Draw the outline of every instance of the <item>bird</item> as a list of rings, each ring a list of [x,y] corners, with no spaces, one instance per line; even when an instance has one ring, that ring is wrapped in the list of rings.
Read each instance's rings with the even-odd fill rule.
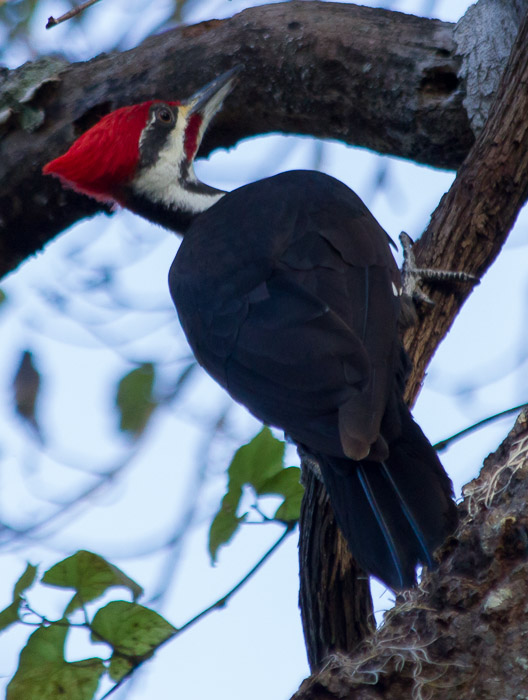
[[[182,101],[151,100],[111,111],[73,143],[67,152],[46,164],[42,172],[60,178],[62,184],[101,201],[116,203],[184,237],[169,272],[169,288],[184,332],[199,364],[238,402],[265,424],[279,429],[318,465],[336,518],[351,552],[363,569],[396,592],[415,584],[418,566],[435,567],[434,552],[457,527],[457,513],[451,482],[431,444],[412,417],[402,395],[410,366],[401,341],[403,299],[401,274],[391,251],[392,241],[359,197],[342,182],[322,172],[303,170],[285,172],[253,182],[227,193],[199,181],[193,165],[205,131],[239,80],[240,68],[233,67]]]

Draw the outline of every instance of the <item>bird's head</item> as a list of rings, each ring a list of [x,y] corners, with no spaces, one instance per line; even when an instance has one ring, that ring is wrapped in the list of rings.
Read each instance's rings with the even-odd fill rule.
[[[238,67],[223,74],[198,91],[190,98],[181,102],[153,100],[118,109],[108,114],[76,140],[67,152],[44,166],[43,173],[58,177],[64,185],[104,202],[116,202],[152,220],[172,228],[182,227],[197,214],[206,209],[224,194],[198,181],[194,173],[193,162],[207,127],[232,88],[239,71]]]

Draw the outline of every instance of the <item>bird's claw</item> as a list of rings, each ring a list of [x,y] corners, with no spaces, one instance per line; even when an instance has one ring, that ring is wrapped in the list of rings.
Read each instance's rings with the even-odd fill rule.
[[[433,306],[435,302],[428,297],[419,287],[420,282],[425,281],[456,283],[470,283],[477,284],[481,281],[472,274],[460,271],[451,271],[417,267],[413,250],[414,242],[412,238],[406,233],[402,231],[399,238],[403,249],[402,278],[402,294],[412,299]]]

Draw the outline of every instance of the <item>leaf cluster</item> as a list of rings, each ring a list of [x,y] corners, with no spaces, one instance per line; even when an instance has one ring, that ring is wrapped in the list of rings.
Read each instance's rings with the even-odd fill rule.
[[[37,627],[20,653],[18,668],[7,689],[7,700],[45,700],[64,696],[72,700],[92,700],[105,673],[117,686],[140,665],[152,656],[156,649],[176,634],[178,630],[156,612],[137,603],[137,599],[143,592],[140,586],[119,569],[95,553],[82,550],[56,564],[44,573],[40,580],[40,584],[74,590],[74,594],[68,603],[60,619],[52,620],[44,618],[30,608],[26,598],[26,591],[35,584],[38,568],[30,564],[14,586],[12,602],[0,614],[0,633],[15,623],[31,624]],[[112,649],[109,658],[92,657],[72,662],[65,660],[64,647],[71,629],[76,627],[84,627],[90,631],[91,640],[95,643],[103,642]],[[115,587],[127,588],[132,596],[132,601],[113,601],[99,608],[90,617],[85,606],[99,598],[110,589]],[[79,624],[72,619],[78,609],[84,612],[84,622]],[[29,620],[35,617],[39,618],[36,623]]]
[[[284,467],[285,442],[275,438],[268,427],[264,427],[250,442],[237,449],[228,469],[228,488],[222,500],[221,505],[213,520],[209,535],[209,550],[212,561],[216,561],[219,548],[231,541],[241,525],[247,520],[248,512],[238,513],[244,487],[251,487],[257,499],[255,507],[259,513],[258,500],[265,496],[278,496],[283,499],[272,518],[265,519],[285,523],[293,523],[299,519],[300,506],[304,489],[300,483],[300,469],[296,467]]]
[[[256,510],[260,513],[258,499],[269,495],[278,496],[283,500],[272,517],[261,516],[265,522],[276,522],[286,526],[279,539],[246,575],[227,594],[178,629],[154,611],[136,602],[143,593],[142,588],[122,571],[102,557],[86,550],[81,550],[52,566],[38,579],[38,568],[30,563],[15,585],[11,602],[0,614],[0,634],[17,623],[36,627],[20,654],[18,668],[7,689],[7,700],[45,700],[63,696],[73,700],[92,700],[104,675],[114,684],[105,697],[111,693],[163,644],[195,623],[208,613],[223,606],[260,567],[293,529],[298,519],[303,489],[299,482],[300,470],[296,467],[284,467],[285,443],[275,438],[269,428],[264,427],[252,440],[237,450],[230,464],[228,488],[209,531],[209,551],[214,562],[219,548],[231,540],[241,524],[246,521],[248,513],[238,514],[244,488],[250,486],[257,500]],[[121,415],[121,429],[137,437],[143,432],[151,412],[154,378],[153,365],[144,365],[127,374],[120,383],[117,400]],[[37,581],[41,585],[70,590],[74,593],[58,619],[48,619],[31,608],[26,593]],[[110,655],[105,658],[96,656],[71,662],[65,659],[65,645],[71,630],[78,627],[88,629],[92,643],[103,643],[110,647]],[[133,601],[114,600],[99,607],[94,603],[112,588],[126,588]],[[131,412],[135,402],[142,406],[139,411]]]

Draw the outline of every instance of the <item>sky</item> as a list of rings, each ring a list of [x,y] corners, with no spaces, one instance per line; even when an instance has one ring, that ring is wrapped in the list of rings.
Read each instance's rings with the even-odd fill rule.
[[[153,359],[161,364],[157,390],[162,394],[191,360],[166,288],[167,272],[178,245],[178,239],[124,211],[110,218],[100,215],[67,231],[3,283],[10,302],[0,310],[1,353],[0,358],[0,505],[3,521],[18,526],[53,513],[60,503],[99,482],[99,474],[118,464],[123,468],[80,507],[27,537],[8,542],[1,539],[0,609],[10,601],[12,586],[28,560],[45,568],[77,549],[89,549],[106,556],[145,588],[145,602],[162,592],[160,611],[177,627],[221,596],[252,567],[281,533],[275,525],[246,526],[212,567],[206,550],[208,525],[225,488],[225,469],[235,448],[258,431],[260,425],[241,408],[232,405],[212,380],[197,372],[177,402],[166,403],[156,414],[139,445],[118,434],[114,403],[117,381],[139,361]],[[289,697],[308,673],[297,604],[298,578],[296,535],[292,535],[254,578],[220,612],[215,612],[177,639],[164,647],[119,697],[200,700],[205,697],[260,700]],[[432,362],[413,415],[433,443],[487,416],[522,402],[526,396],[526,278],[523,252],[527,242],[528,218],[524,210],[500,258],[471,297]],[[394,240],[402,229],[417,238],[455,175],[331,142],[318,143],[306,138],[269,136],[244,142],[229,151],[218,151],[197,165],[198,178],[228,190],[258,178],[297,167],[319,167],[353,187]],[[124,34],[123,46],[134,46],[166,17],[170,5],[156,1],[136,20],[145,3],[106,0],[93,8],[80,28],[64,26],[44,32],[45,19],[65,11],[59,2],[41,2],[33,24],[32,46],[37,53],[61,50],[86,60],[108,47],[118,30]],[[44,379],[38,417],[46,440],[44,450],[12,411],[11,382],[21,350],[31,349]],[[458,496],[464,483],[476,476],[483,459],[498,445],[513,421],[511,417],[454,444],[441,458],[453,480]],[[391,9],[456,21],[469,3],[457,1],[417,2],[392,2]],[[241,0],[190,3],[184,18],[186,22],[229,16],[249,5]],[[27,628],[0,635],[0,678],[12,675]],[[64,603],[65,595],[52,589],[31,594],[32,605],[52,617]],[[181,548],[163,546],[182,526],[190,500],[200,491],[191,529]],[[68,642],[69,660],[96,653],[81,633]],[[18,42],[4,56],[11,68],[27,59],[27,47]],[[225,432],[208,448],[208,428],[226,410]],[[391,605],[391,595],[376,584],[374,592],[378,616]],[[374,187],[382,167],[385,171],[384,188]],[[113,284],[100,283],[110,266]],[[200,484],[199,465],[206,469],[207,481]],[[292,449],[286,458],[293,464],[296,457]]]

